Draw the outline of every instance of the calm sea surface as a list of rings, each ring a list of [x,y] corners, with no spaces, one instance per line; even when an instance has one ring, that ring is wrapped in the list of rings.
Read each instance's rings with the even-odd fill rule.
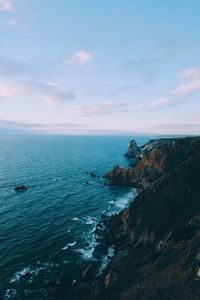
[[[0,299],[46,299],[42,286],[45,281],[54,278],[58,278],[63,271],[68,274],[69,284],[77,285],[83,264],[87,265],[92,260],[99,260],[99,273],[103,270],[108,262],[108,256],[114,255],[114,249],[108,249],[95,255],[95,248],[99,245],[94,232],[102,216],[109,216],[129,204],[133,198],[134,190],[119,187],[111,188],[105,184],[105,178],[101,177],[116,164],[127,166],[129,162],[123,156],[129,140],[135,138],[126,136],[119,137],[84,137],[29,135],[0,135]],[[23,184],[28,186],[28,190],[20,193],[14,192],[14,187]],[[139,146],[148,140],[143,137],[136,137]],[[97,177],[92,177],[88,172],[94,172]]]

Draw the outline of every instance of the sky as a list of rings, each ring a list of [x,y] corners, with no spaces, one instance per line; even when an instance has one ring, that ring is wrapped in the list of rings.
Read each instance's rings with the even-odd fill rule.
[[[200,135],[200,0],[194,0],[122,0],[0,0],[0,132],[25,132],[71,134],[193,134]]]

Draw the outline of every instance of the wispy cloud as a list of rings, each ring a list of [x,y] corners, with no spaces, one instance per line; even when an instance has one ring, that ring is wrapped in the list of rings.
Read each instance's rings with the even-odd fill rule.
[[[172,94],[170,95],[180,97],[191,93],[198,92],[200,91],[200,70],[198,69],[192,69],[190,70],[186,70],[180,73],[179,76],[179,77],[182,81],[182,83],[170,93]]]
[[[87,63],[88,62],[93,58],[91,54],[88,52],[84,50],[81,50],[75,53],[70,57],[66,60],[65,59],[64,63],[67,64],[82,65]]]
[[[190,96],[193,92],[200,92],[200,69],[194,69],[190,70],[185,70],[178,75],[178,78],[180,78],[181,83],[174,89],[170,91],[166,97],[162,97],[156,100],[145,103],[147,104],[136,103],[132,101],[122,100],[116,100],[104,102],[97,104],[91,104],[73,107],[72,112],[81,116],[93,116],[107,114],[118,113],[116,112],[138,111],[159,110],[179,104],[187,100],[186,96]]]
[[[134,111],[141,110],[143,106],[144,105],[137,104],[131,105],[128,101],[124,100],[120,100],[116,101],[109,101],[93,105],[87,105],[77,106],[72,108],[72,112],[81,116],[93,116],[107,114],[120,112],[125,111]]]
[[[190,70],[185,70],[181,72],[178,76],[181,82],[180,83],[177,87],[170,91],[168,95],[167,96],[151,102],[148,104],[148,108],[153,109],[159,109],[167,107],[173,105],[181,103],[186,100],[185,96],[189,96],[195,93],[200,92],[200,69],[188,69]]]
[[[86,116],[92,116],[100,114],[106,114],[111,112],[115,112],[123,109],[127,107],[127,101],[123,100],[119,101],[114,101],[104,102],[99,104],[91,105],[85,105],[77,106],[72,108],[72,111],[79,115]]]
[[[198,79],[200,78],[200,69],[189,69],[185,70],[182,70],[184,71],[180,72],[179,77],[180,79],[185,80]]]
[[[8,26],[15,27],[19,24],[18,23],[16,19],[12,19],[8,21],[7,24]]]
[[[148,104],[148,108],[152,109],[156,109],[160,108],[165,107],[171,104],[171,99],[169,98],[161,98],[155,101],[153,101]]]
[[[5,11],[9,11],[13,10],[13,5],[11,0],[0,0],[0,10]]]
[[[35,97],[44,101],[48,103],[49,104],[58,104],[56,103],[72,100],[74,99],[74,95],[72,91],[63,90],[55,86],[50,84],[32,83],[28,83],[4,82],[0,82],[0,99],[15,99],[19,97],[22,97],[27,96],[28,98]]]

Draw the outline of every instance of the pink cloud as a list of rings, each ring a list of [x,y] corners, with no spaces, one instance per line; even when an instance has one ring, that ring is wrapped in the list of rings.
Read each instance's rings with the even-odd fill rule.
[[[68,59],[63,62],[66,64],[84,64],[91,60],[92,59],[92,55],[88,52],[84,50],[81,50],[79,51],[74,54]]]
[[[72,100],[74,99],[74,94],[70,91],[63,90],[55,86],[49,84],[27,83],[23,83],[1,82],[0,85],[0,99],[14,99],[18,97],[22,97],[26,96],[31,97],[35,97],[44,101],[48,103],[49,104],[58,104],[56,103]]]
[[[157,109],[167,106],[171,104],[173,100],[170,98],[161,98],[157,100],[151,102],[147,105],[149,109]]]
[[[171,92],[171,95],[179,97],[195,92],[200,91],[200,79],[199,79],[197,80],[196,80],[189,82],[183,84],[179,86]]]
[[[12,1],[10,0],[0,0],[0,10],[6,11],[10,11],[14,9],[13,8]]]
[[[184,70],[179,74],[179,78],[182,80],[190,80],[199,79],[200,77],[200,70],[198,69],[187,69],[189,70]]]
[[[137,111],[141,110],[144,106],[140,104],[132,104],[129,102],[125,100],[118,100],[114,101],[109,101],[97,104],[91,105],[88,104],[88,105],[77,106],[72,108],[72,112],[79,115],[84,116],[91,116],[107,114],[121,112],[126,111]]]
[[[200,91],[200,70],[198,69],[192,69],[188,70],[185,70],[179,74],[179,76],[183,82],[182,84],[181,84],[171,92],[171,95],[179,97],[195,92]]]
[[[189,69],[181,72],[178,77],[180,78],[181,82],[176,88],[169,92],[169,94],[165,97],[163,97],[159,99],[149,103],[147,106],[151,109],[158,109],[162,108],[179,103],[180,102],[184,101],[184,96],[187,96],[193,93],[200,92],[200,69]]]

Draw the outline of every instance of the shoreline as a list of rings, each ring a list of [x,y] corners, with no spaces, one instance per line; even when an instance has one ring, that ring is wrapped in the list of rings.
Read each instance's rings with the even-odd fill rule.
[[[115,246],[115,253],[110,262],[102,274],[98,277],[89,279],[87,285],[81,292],[85,292],[85,299],[89,300],[98,299],[131,299],[139,294],[141,299],[162,299],[156,297],[166,297],[165,290],[161,292],[163,284],[167,282],[170,287],[175,279],[167,280],[165,275],[159,275],[164,276],[165,280],[157,280],[156,288],[148,286],[151,276],[145,284],[145,288],[146,292],[138,286],[138,280],[143,283],[143,276],[137,272],[142,268],[146,269],[147,274],[151,274],[156,278],[157,274],[151,265],[151,261],[159,265],[161,261],[166,259],[170,254],[171,245],[178,243],[174,238],[175,232],[182,227],[183,219],[189,231],[188,236],[183,236],[184,239],[188,239],[191,244],[196,240],[196,226],[194,232],[191,231],[188,218],[193,218],[194,210],[193,205],[189,208],[187,203],[186,192],[179,192],[180,186],[184,191],[189,183],[183,185],[183,182],[187,176],[196,176],[195,173],[188,174],[188,169],[196,168],[196,162],[199,158],[200,141],[200,137],[190,138],[172,139],[172,138],[147,142],[148,148],[141,158],[139,158],[135,165],[128,169],[119,167],[115,167],[108,175],[109,179],[114,180],[118,186],[127,182],[136,188],[140,186],[140,191],[128,207],[124,209],[117,214],[110,217],[107,225],[104,241],[109,246]],[[194,191],[189,188],[190,198],[196,203],[196,194],[199,193],[198,183]],[[180,200],[186,207],[181,213],[176,207]],[[177,255],[177,259],[173,263],[172,268],[177,264],[181,264]],[[171,287],[170,297],[175,297],[176,293]],[[174,211],[175,216],[166,212],[170,209]],[[170,193],[174,194],[172,200],[168,201]],[[124,298],[123,291],[130,296]],[[194,241],[190,239],[190,234],[194,236]],[[198,299],[195,293],[193,298],[186,299]],[[189,285],[188,290],[192,293]],[[149,297],[145,296],[148,291]],[[175,182],[173,178],[177,178]],[[177,225],[177,221],[181,224]],[[173,271],[177,269],[177,265]],[[182,299],[185,299],[182,294]],[[151,214],[153,212],[155,216]]]

